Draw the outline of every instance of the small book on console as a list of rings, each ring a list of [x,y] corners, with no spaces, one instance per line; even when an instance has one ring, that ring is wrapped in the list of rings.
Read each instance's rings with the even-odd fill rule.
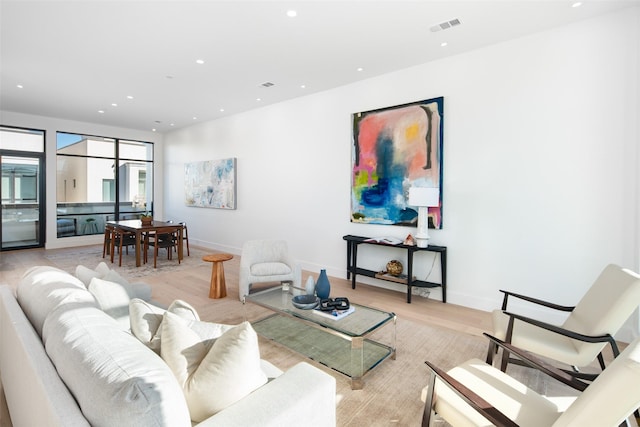
[[[403,240],[396,237],[385,236],[383,237],[375,237],[364,240],[365,242],[382,243],[380,244],[395,245],[402,244]]]
[[[317,308],[312,310],[314,313],[319,315],[330,319],[337,320],[341,319],[347,316],[355,311],[355,306],[351,306],[345,310],[341,310],[323,311]]]

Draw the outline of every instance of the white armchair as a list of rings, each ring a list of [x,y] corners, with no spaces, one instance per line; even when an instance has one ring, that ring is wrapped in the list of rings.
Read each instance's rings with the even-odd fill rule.
[[[243,246],[240,263],[239,280],[239,298],[242,302],[250,292],[252,284],[257,283],[291,281],[293,282],[293,286],[300,287],[301,277],[301,271],[299,265],[289,256],[287,242],[283,240],[254,240],[245,242]]]

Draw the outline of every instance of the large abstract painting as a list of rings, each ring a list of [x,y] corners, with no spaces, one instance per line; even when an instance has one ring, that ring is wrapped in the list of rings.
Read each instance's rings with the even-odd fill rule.
[[[401,225],[415,225],[417,221],[417,207],[408,206],[408,190],[411,186],[439,188],[440,198],[439,207],[429,207],[429,228],[442,228],[442,159],[443,137],[443,97],[375,110],[356,113],[352,115],[353,135],[352,161],[351,221],[359,223]]]
[[[185,164],[185,202],[187,206],[226,209],[236,209],[236,158],[229,158],[220,160],[202,161],[194,162]]]

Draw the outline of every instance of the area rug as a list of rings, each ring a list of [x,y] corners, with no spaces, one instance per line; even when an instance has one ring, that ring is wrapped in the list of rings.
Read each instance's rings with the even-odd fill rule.
[[[149,262],[143,264],[137,268],[135,264],[135,251],[131,247],[128,254],[123,252],[122,266],[119,266],[119,256],[116,252],[113,265],[111,264],[109,256],[102,258],[102,247],[96,246],[88,246],[72,250],[68,249],[47,251],[44,257],[59,268],[73,274],[78,265],[83,265],[94,269],[99,262],[103,261],[120,274],[131,279],[186,270],[203,264],[202,257],[206,252],[196,248],[191,248],[189,257],[185,247],[183,260],[178,264],[177,253],[172,254],[172,259],[168,259],[166,250],[161,250],[158,255],[156,269],[153,265],[153,253],[149,257]]]

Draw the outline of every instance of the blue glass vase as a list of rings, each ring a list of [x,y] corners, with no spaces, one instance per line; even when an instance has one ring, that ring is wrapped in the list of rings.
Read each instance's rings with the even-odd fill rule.
[[[325,269],[321,269],[320,274],[317,280],[315,290],[316,290],[316,294],[320,299],[324,299],[329,298],[330,292],[330,283],[327,276]]]

